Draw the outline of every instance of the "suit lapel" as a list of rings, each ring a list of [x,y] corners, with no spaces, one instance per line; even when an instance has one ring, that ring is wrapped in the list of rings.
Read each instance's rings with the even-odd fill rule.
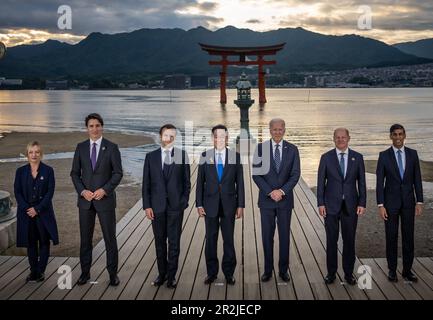
[[[90,140],[87,140],[87,142],[83,144],[84,150],[82,150],[83,154],[83,155],[85,162],[91,170],[92,171],[93,171],[92,164],[91,166],[90,151]]]
[[[341,179],[344,180],[344,178],[341,172],[340,167],[338,153],[337,154],[336,149],[332,149],[334,150],[331,150],[331,157],[333,164],[334,162],[334,167],[335,167]],[[347,174],[346,175],[347,177]]]
[[[223,173],[221,180],[221,183],[227,175],[227,171],[229,170],[228,162],[229,164],[229,155],[230,157],[232,153],[229,153],[229,152],[228,148],[225,148],[226,152],[225,157],[225,162],[224,166]],[[230,163],[233,163],[231,160]]]
[[[406,177],[406,175],[409,170],[407,169],[410,168],[412,161],[411,154],[407,148],[407,147],[404,148],[405,152],[405,160],[406,160],[404,173],[403,176],[403,181]]]
[[[274,156],[272,139],[270,139],[269,142],[270,158],[271,169],[277,174],[275,163]]]
[[[209,170],[211,174],[217,182],[218,182],[217,163],[217,159],[215,159],[215,155],[214,148],[213,148],[206,151],[206,163],[209,167]]]
[[[168,179],[169,179],[172,173],[174,166],[175,166],[177,157],[176,158],[175,153],[181,152],[181,150],[173,147],[171,154],[171,160],[172,158],[171,165],[169,167],[168,175]]]

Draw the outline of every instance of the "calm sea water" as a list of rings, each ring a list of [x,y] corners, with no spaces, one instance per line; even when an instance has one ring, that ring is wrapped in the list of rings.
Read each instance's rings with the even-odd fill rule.
[[[407,145],[417,149],[422,160],[433,161],[433,90],[429,88],[396,88],[387,89],[267,89],[268,104],[261,107],[256,103],[250,108],[250,128],[259,140],[269,138],[268,121],[274,117],[280,117],[286,120],[287,139],[299,146],[302,162],[302,175],[310,185],[314,185],[318,163],[321,154],[333,146],[332,139],[333,129],[340,126],[346,126],[351,132],[351,147],[364,154],[366,159],[376,159],[379,151],[390,145],[388,130],[390,125],[396,122],[403,124],[407,131]],[[193,121],[194,129],[210,129],[214,124],[223,123],[229,127],[233,139],[236,135],[239,125],[239,110],[233,103],[236,91],[228,90],[228,104],[223,108],[219,103],[219,90],[204,90],[154,91],[0,91],[0,132],[9,131],[36,131],[45,132],[82,130],[84,116],[91,112],[98,112],[104,117],[106,130],[136,133],[155,134],[163,123],[174,123],[182,132],[186,121]],[[146,152],[156,146],[122,149],[125,165],[130,172],[137,176],[141,175],[142,161]],[[197,135],[194,140],[195,145],[200,144],[202,136]],[[252,97],[258,100],[258,90],[253,90]],[[61,157],[71,156],[67,154]]]

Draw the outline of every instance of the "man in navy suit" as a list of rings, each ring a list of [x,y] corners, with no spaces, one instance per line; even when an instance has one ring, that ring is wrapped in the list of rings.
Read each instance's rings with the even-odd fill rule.
[[[218,125],[212,128],[212,132],[214,148],[202,153],[198,170],[197,184],[196,189],[196,206],[200,217],[205,217],[206,237],[206,242],[205,251],[207,270],[207,276],[204,282],[206,284],[210,284],[216,280],[218,272],[219,265],[217,254],[217,244],[220,225],[224,243],[223,247],[224,251],[222,262],[222,269],[228,284],[235,285],[235,279],[233,275],[236,267],[236,256],[234,244],[234,235],[235,219],[242,218],[245,205],[243,170],[239,153],[234,150],[230,150],[226,147],[228,140],[228,129],[223,125]]]
[[[338,250],[339,226],[341,223],[341,230],[343,241],[343,268],[346,282],[351,285],[355,285],[356,281],[353,276],[353,272],[355,260],[355,240],[358,216],[365,214],[366,200],[366,184],[364,160],[362,155],[348,147],[350,139],[349,131],[345,128],[339,128],[334,131],[334,138],[335,147],[321,156],[318,173],[317,188],[317,198],[319,210],[319,214],[325,219],[325,225],[327,240],[327,267],[328,273],[325,279],[325,283],[330,284],[335,281],[338,264]]]
[[[300,162],[299,153],[297,147],[283,139],[285,132],[285,123],[283,119],[276,118],[270,121],[269,126],[272,139],[258,144],[254,154],[253,165],[253,179],[259,189],[259,195],[258,204],[261,214],[262,239],[265,262],[264,271],[261,277],[262,282],[266,282],[270,280],[272,276],[273,266],[273,256],[274,236],[276,225],[278,226],[279,244],[279,276],[285,283],[289,281],[288,269],[289,263],[290,231],[291,214],[294,206],[293,190],[297,183],[300,177]]]
[[[380,215],[385,222],[386,244],[386,252],[389,272],[388,277],[389,281],[394,282],[398,281],[396,270],[398,251],[397,247],[398,241],[398,232],[399,220],[401,220],[402,246],[403,256],[403,270],[402,275],[405,280],[415,282],[417,281],[417,277],[411,272],[414,256],[414,217],[422,214],[423,195],[422,182],[419,159],[417,151],[404,146],[404,142],[406,135],[404,127],[399,124],[393,124],[390,129],[390,137],[393,145],[386,150],[381,152],[378,160],[376,173],[377,183],[376,189],[377,201]]]
[[[81,242],[80,249],[80,260],[82,273],[76,284],[83,285],[90,279],[90,271],[92,260],[92,241],[96,214],[99,218],[107,253],[107,268],[110,278],[110,286],[119,286],[119,279],[117,275],[118,267],[118,251],[116,235],[116,218],[115,214],[116,202],[115,189],[119,184],[123,176],[120,151],[117,145],[102,137],[104,121],[98,113],[93,113],[86,116],[85,123],[90,138],[78,144],[74,155],[72,169],[70,174],[78,196],[80,235]]]
[[[176,135],[176,127],[171,124],[166,124],[160,128],[161,147],[147,154],[145,159],[143,175],[142,193],[143,201],[143,208],[147,217],[152,221],[152,226],[155,238],[155,244],[158,270],[159,274],[153,283],[154,286],[161,286],[167,279],[167,288],[176,288],[177,284],[175,276],[178,268],[178,261],[180,250],[180,241],[184,211],[188,206],[189,196],[191,188],[189,159],[187,154],[184,150],[174,147],[174,143]],[[167,239],[168,241],[168,252],[167,249]]]

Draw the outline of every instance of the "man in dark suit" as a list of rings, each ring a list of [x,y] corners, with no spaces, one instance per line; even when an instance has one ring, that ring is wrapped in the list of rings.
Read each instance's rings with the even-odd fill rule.
[[[355,259],[355,240],[358,216],[365,214],[366,200],[366,185],[364,159],[362,155],[348,147],[350,139],[349,131],[345,128],[339,128],[334,131],[334,138],[335,147],[321,156],[319,167],[317,185],[317,198],[319,210],[319,214],[325,219],[325,225],[327,240],[327,265],[328,273],[325,279],[325,283],[330,284],[335,281],[338,264],[338,249],[339,227],[341,222],[341,227],[343,242],[343,268],[346,282],[351,285],[355,285],[356,281],[353,274]]]
[[[189,159],[187,154],[184,150],[174,147],[174,143],[176,135],[176,127],[170,124],[166,124],[160,128],[161,147],[147,154],[145,159],[142,186],[143,208],[147,217],[152,220],[152,226],[155,238],[155,242],[158,270],[159,274],[153,283],[154,286],[161,286],[167,279],[167,288],[176,288],[177,284],[175,276],[178,268],[178,261],[180,250],[180,241],[184,211],[188,206],[189,196],[191,188]],[[168,241],[168,253],[167,250],[167,239]]]
[[[417,151],[404,146],[404,142],[406,135],[404,127],[399,124],[393,124],[390,129],[390,137],[393,145],[388,149],[380,153],[377,165],[376,176],[377,180],[376,193],[379,210],[380,215],[385,222],[386,244],[386,252],[389,272],[388,277],[389,281],[394,282],[398,281],[396,270],[397,264],[398,248],[397,250],[399,220],[401,220],[402,246],[403,256],[403,270],[402,275],[405,280],[415,282],[417,281],[417,277],[411,272],[414,256],[414,217],[422,214],[423,194],[422,182],[419,159]]]
[[[219,264],[217,254],[217,244],[220,225],[224,243],[223,247],[224,251],[222,262],[222,269],[226,279],[227,284],[234,285],[236,280],[233,275],[236,267],[236,256],[234,244],[234,235],[235,219],[242,218],[245,205],[243,170],[239,153],[226,147],[228,140],[228,131],[226,126],[222,125],[218,125],[212,128],[212,132],[214,148],[202,153],[198,170],[196,190],[196,206],[200,217],[205,217],[206,237],[205,253],[207,270],[207,276],[204,282],[206,284],[210,284],[216,280],[218,272]]]
[[[293,190],[297,183],[300,177],[300,162],[299,153],[297,147],[283,139],[285,132],[285,123],[283,119],[272,119],[269,124],[270,132],[272,139],[259,144],[255,150],[253,162],[253,179],[259,189],[259,194],[258,205],[260,209],[261,215],[262,238],[265,261],[264,272],[261,277],[262,282],[268,281],[272,278],[273,262],[273,257],[274,235],[277,221],[279,240],[279,276],[284,282],[289,282],[288,268],[289,264],[290,230],[291,215],[294,205]]]
[[[82,273],[76,284],[83,285],[90,279],[90,271],[92,260],[92,241],[96,215],[98,215],[106,248],[107,268],[110,278],[110,285],[116,286],[120,283],[117,275],[118,263],[118,251],[116,235],[116,218],[115,214],[116,200],[115,188],[119,185],[123,175],[120,152],[117,145],[102,137],[104,121],[99,114],[93,113],[87,116],[85,120],[86,127],[89,135],[89,139],[78,144],[74,156],[71,174],[72,181],[78,194],[78,201],[81,245],[80,250],[80,260]]]

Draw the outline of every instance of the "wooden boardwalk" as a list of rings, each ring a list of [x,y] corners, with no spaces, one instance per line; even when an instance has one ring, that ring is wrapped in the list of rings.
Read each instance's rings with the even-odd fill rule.
[[[118,287],[108,287],[108,274],[105,269],[105,252],[103,240],[96,245],[93,252],[92,282],[82,286],[74,285],[80,274],[79,258],[75,257],[51,257],[45,274],[46,280],[40,283],[25,283],[25,278],[29,272],[27,258],[15,256],[0,256],[0,300],[12,299],[49,300],[141,299],[224,300],[258,300],[262,299],[279,300],[295,299],[322,300],[382,300],[386,299],[401,300],[414,300],[433,299],[433,258],[415,258],[414,271],[419,279],[418,283],[406,283],[400,278],[398,283],[390,283],[387,279],[386,259],[357,259],[354,272],[362,264],[370,266],[372,274],[372,288],[362,290],[355,286],[350,286],[341,282],[343,278],[341,267],[338,274],[338,281],[331,285],[326,285],[322,279],[326,274],[326,238],[323,220],[317,213],[315,196],[302,179],[295,189],[295,207],[292,218],[291,230],[290,273],[291,281],[287,283],[281,282],[275,272],[271,282],[260,283],[260,276],[263,271],[263,251],[261,241],[261,229],[259,211],[257,204],[258,190],[252,181],[249,166],[244,166],[246,193],[246,206],[244,219],[236,221],[235,234],[235,242],[238,263],[235,274],[236,282],[235,286],[227,286],[221,271],[217,281],[211,285],[205,285],[203,281],[206,275],[204,252],[204,243],[205,231],[203,219],[199,219],[195,207],[195,183],[197,175],[197,165],[192,166],[192,189],[189,208],[185,212],[181,242],[181,250],[177,277],[178,287],[174,290],[165,287],[155,288],[151,284],[157,273],[153,234],[150,222],[143,213],[140,200],[117,224],[117,234],[119,250],[119,275],[121,282]],[[60,275],[56,272],[61,265],[69,265],[72,271],[72,289],[58,289],[57,282]],[[222,257],[222,240],[220,236],[219,245],[219,257]],[[278,238],[276,233],[275,252],[278,253]],[[339,262],[341,266],[341,242],[340,244]],[[276,261],[279,254],[275,254]]]

